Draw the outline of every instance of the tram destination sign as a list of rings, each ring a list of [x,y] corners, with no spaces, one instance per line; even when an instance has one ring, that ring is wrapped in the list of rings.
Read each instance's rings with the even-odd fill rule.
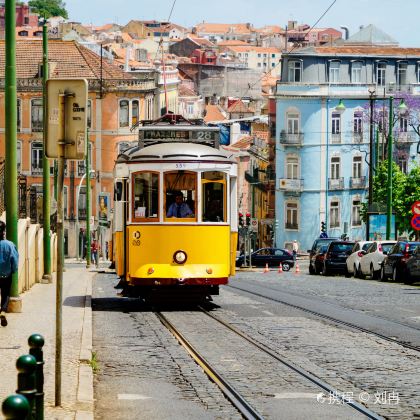
[[[202,127],[198,126],[188,127],[153,127],[147,126],[139,128],[139,139],[140,145],[146,145],[158,142],[187,142],[208,143],[217,148],[219,144],[219,137],[220,129],[217,127]]]

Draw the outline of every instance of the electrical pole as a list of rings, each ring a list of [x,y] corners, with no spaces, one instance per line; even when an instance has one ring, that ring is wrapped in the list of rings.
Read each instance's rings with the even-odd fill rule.
[[[91,216],[90,203],[90,184],[91,186],[90,179],[90,160],[89,158],[90,152],[89,129],[87,129],[87,140],[86,167],[86,248],[86,267],[89,268],[91,263],[91,243],[90,220]]]
[[[50,224],[50,210],[51,206],[50,193],[50,162],[45,153],[46,147],[46,141],[48,125],[47,116],[47,90],[46,85],[48,78],[48,44],[47,23],[44,17],[43,28],[43,249],[44,267],[43,282],[48,283],[52,282],[51,269],[51,250],[50,241],[51,237]]]
[[[5,179],[6,235],[7,239],[11,241],[18,247],[18,208],[17,185],[17,100],[16,73],[16,4],[15,0],[6,0],[5,7],[5,59],[6,63],[5,74],[5,107],[6,111],[5,116]],[[18,274],[17,272],[12,275],[12,282],[10,295],[11,297],[8,310],[11,312],[21,312],[22,303],[19,297],[18,282]]]

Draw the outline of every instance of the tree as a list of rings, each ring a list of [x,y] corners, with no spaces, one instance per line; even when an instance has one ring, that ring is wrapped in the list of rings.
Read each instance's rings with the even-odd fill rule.
[[[60,16],[66,19],[68,18],[68,14],[65,8],[65,3],[61,0],[30,0],[28,3],[33,13],[36,13],[43,17],[47,19],[54,16]]]
[[[393,161],[392,196],[392,208],[395,213],[397,226],[400,233],[407,232],[411,235],[415,235],[410,223],[412,216],[411,207],[414,202],[420,200],[420,190],[418,186],[420,185],[420,166],[414,166],[408,174],[404,174],[396,163]],[[373,181],[373,202],[380,211],[385,211],[386,207],[387,189],[387,178],[388,176],[387,161],[383,161],[378,165]],[[367,223],[367,203],[363,203],[362,217]]]

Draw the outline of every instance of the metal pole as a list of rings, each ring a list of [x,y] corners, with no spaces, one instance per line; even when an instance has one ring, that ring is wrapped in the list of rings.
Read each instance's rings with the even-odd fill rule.
[[[371,206],[373,202],[373,183],[374,161],[374,150],[373,127],[374,129],[373,123],[374,101],[374,92],[371,91],[369,100],[370,102],[370,110],[369,145],[369,172],[368,187],[369,185],[368,194],[368,211],[371,211]]]
[[[327,97],[326,102],[326,111],[327,115],[326,130],[326,172],[325,193],[325,223],[327,235],[328,235],[328,199],[329,181],[328,177],[329,173],[329,100]]]
[[[393,140],[392,136],[393,124],[393,99],[392,95],[389,99],[389,125],[388,148],[388,167],[387,190],[387,207],[386,230],[386,239],[388,240],[390,239],[391,231],[392,203],[392,162],[393,162],[392,158]]]
[[[17,98],[16,75],[16,19],[15,14],[16,4],[15,0],[6,0],[5,7],[5,59],[6,63],[5,74],[5,108],[7,111],[5,114],[5,197],[6,219],[7,224],[6,233],[7,239],[11,241],[18,247],[18,208],[17,185]],[[12,298],[9,305],[9,311],[16,312],[21,312],[21,301],[19,300],[18,279],[18,273],[12,274],[12,282],[10,295]]]
[[[91,246],[90,219],[91,215],[90,204],[90,161],[89,156],[90,152],[89,131],[87,129],[87,142],[86,165],[86,242],[87,240],[86,248],[87,246],[86,253],[86,267],[89,268],[91,263]]]
[[[380,127],[376,126],[376,145],[375,162],[375,171],[378,166],[379,160],[379,149],[380,145],[379,136],[379,128]]]
[[[63,204],[64,165],[65,163],[65,118],[66,94],[61,94],[59,102],[59,122],[61,131],[58,143],[59,154],[58,163],[58,169],[57,210],[57,273],[56,296],[56,338],[55,361],[55,406],[61,406],[61,387],[62,341],[62,296],[63,280],[64,258],[64,234],[63,221],[64,217]]]
[[[85,180],[86,174],[85,172],[80,180],[78,188],[76,192],[76,198],[75,213],[75,217],[76,237],[76,258],[79,262],[79,252],[80,254],[79,243],[80,238],[79,231],[79,212],[78,214],[79,206],[80,191],[84,178]]]
[[[43,160],[43,246],[44,268],[43,280],[47,283],[52,282],[51,269],[51,252],[50,211],[51,204],[50,195],[50,161],[45,155],[48,124],[47,117],[47,88],[46,86],[48,78],[48,40],[46,20],[44,18],[43,31],[43,143],[44,147]]]

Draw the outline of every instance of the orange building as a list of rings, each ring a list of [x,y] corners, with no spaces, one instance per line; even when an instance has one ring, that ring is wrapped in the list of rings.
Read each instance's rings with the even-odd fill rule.
[[[154,69],[133,73],[125,73],[122,69],[96,54],[87,48],[72,41],[50,40],[48,46],[49,78],[87,78],[89,88],[88,111],[89,140],[91,145],[91,166],[95,173],[91,180],[92,214],[94,218],[94,229],[98,228],[99,204],[99,197],[107,197],[107,205],[112,206],[113,176],[113,166],[118,153],[129,143],[137,140],[136,131],[129,130],[139,119],[151,119],[156,116],[159,103],[156,92],[158,78]],[[42,40],[18,40],[16,50],[18,113],[17,155],[19,178],[19,210],[22,216],[40,219],[39,213],[41,209],[39,197],[42,193],[43,119],[42,102]],[[74,256],[77,241],[76,222],[77,215],[83,226],[86,222],[86,206],[84,181],[85,165],[83,161],[67,161],[65,176],[64,197],[65,219],[65,251],[67,255]],[[5,42],[0,40],[0,160],[4,160],[5,152],[5,111],[4,98]],[[51,193],[53,196],[53,163],[51,160]],[[106,235],[103,227],[100,235],[104,243]]]

